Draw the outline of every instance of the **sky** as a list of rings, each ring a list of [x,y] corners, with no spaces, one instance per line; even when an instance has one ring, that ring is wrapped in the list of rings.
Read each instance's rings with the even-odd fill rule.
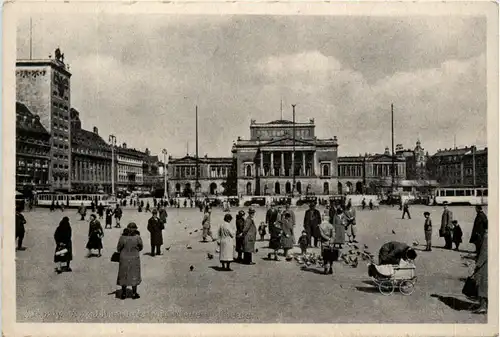
[[[416,16],[399,17],[335,16],[166,15],[162,14],[52,16],[32,16],[33,59],[46,59],[59,46],[71,70],[71,105],[80,112],[83,128],[90,130],[96,125],[106,142],[109,134],[115,134],[118,142],[137,149],[149,148],[153,154],[161,155],[163,147],[174,157],[195,153],[195,105],[199,110],[199,155],[230,156],[232,144],[239,136],[248,140],[251,118],[261,123],[281,119],[280,100],[283,100],[283,119],[292,119],[292,104],[296,104],[296,120],[303,123],[314,117],[317,138],[338,138],[340,156],[365,153],[380,153],[391,144],[391,102],[394,106],[396,143],[412,149],[419,138],[423,147],[432,154],[438,149],[453,147],[455,137],[457,146],[486,146],[487,99],[486,94],[486,19],[481,17],[444,16],[440,17]],[[17,58],[29,59],[29,17],[19,21],[17,36]]]

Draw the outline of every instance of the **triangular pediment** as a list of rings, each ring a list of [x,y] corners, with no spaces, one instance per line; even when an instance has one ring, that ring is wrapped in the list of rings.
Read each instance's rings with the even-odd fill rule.
[[[266,143],[262,144],[262,146],[292,146],[294,142],[293,138],[288,136],[281,138],[272,140]],[[309,141],[297,138],[295,140],[295,146],[313,146],[315,145],[313,140]]]
[[[380,155],[373,156],[371,161],[374,162],[390,162],[392,161],[392,157],[389,155],[382,154]],[[395,161],[399,161],[398,158],[395,158]]]
[[[196,158],[191,156],[187,156],[177,159],[171,160],[171,163],[180,164],[195,164],[196,162]],[[200,161],[201,163],[201,159],[200,157]]]

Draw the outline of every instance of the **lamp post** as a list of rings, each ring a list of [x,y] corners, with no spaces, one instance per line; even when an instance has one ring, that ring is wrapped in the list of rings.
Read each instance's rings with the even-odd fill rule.
[[[163,149],[162,152],[164,156],[164,195],[165,199],[168,199],[167,184],[167,167],[168,157],[168,153],[166,149]]]
[[[109,141],[111,144],[112,153],[112,157],[111,174],[112,196],[115,196],[114,179],[115,176],[114,171],[114,149],[116,145],[116,138],[114,135],[110,135],[109,137]]]

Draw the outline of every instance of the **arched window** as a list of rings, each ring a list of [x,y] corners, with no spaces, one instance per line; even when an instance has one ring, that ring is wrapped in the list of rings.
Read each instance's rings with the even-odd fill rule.
[[[210,184],[210,194],[212,195],[216,194],[217,190],[217,184],[214,182]]]
[[[252,186],[251,182],[248,182],[246,186],[246,194],[248,195],[252,195]]]
[[[323,176],[329,176],[330,174],[329,165],[323,165]]]
[[[278,194],[279,196],[280,192],[280,184],[281,183],[277,182],[275,184],[275,194]]]
[[[338,194],[343,194],[343,186],[341,182],[338,182]]]
[[[251,177],[252,175],[252,170],[251,165],[247,165],[246,168],[246,175],[247,177]]]
[[[299,180],[296,184],[296,189],[299,194],[300,194],[302,193],[301,188],[301,183]]]
[[[285,186],[285,190],[287,194],[290,194],[291,192],[291,184],[290,182],[286,182]]]
[[[330,194],[329,191],[329,184],[328,182],[324,182],[323,187],[323,193],[324,195],[328,195]]]

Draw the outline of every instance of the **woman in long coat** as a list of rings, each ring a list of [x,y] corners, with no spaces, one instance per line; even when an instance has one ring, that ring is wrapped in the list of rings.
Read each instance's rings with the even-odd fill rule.
[[[333,225],[329,221],[329,217],[326,213],[323,217],[323,221],[320,226],[321,242],[321,250],[324,263],[324,274],[333,274],[333,268],[332,266],[335,259],[334,245],[335,237],[335,229]]]
[[[210,206],[206,206],[205,209],[205,213],[202,222],[202,230],[203,242],[207,242],[207,238],[208,236],[213,240],[211,241],[215,241],[212,235],[211,228],[211,210]]]
[[[256,239],[257,231],[254,220],[255,210],[251,207],[248,212],[248,216],[245,221],[245,226],[241,235],[243,239],[243,246],[242,248],[244,257],[242,262],[245,264],[254,264],[252,261],[252,255],[255,250],[255,243]]]
[[[284,253],[285,259],[288,255],[288,251],[293,248],[295,240],[294,236],[293,225],[293,224],[290,213],[284,213],[284,220],[282,220],[282,235],[281,242],[282,248],[284,249]]]
[[[56,245],[56,251],[62,244],[68,252],[62,256],[54,256],[54,262],[56,263],[61,262],[66,264],[63,270],[70,272],[73,270],[70,267],[70,262],[73,256],[72,253],[72,231],[69,219],[68,217],[64,217],[59,224],[54,234],[54,238]],[[57,273],[62,272],[62,270],[58,268]]]
[[[240,236],[241,232],[242,233],[245,226],[245,217],[244,219],[245,212],[241,209],[236,216],[236,251],[238,254],[237,260],[240,261],[242,260],[243,251],[242,246],[243,248],[243,237]]]
[[[336,213],[333,219],[333,224],[335,232],[334,243],[336,245],[340,246],[340,249],[345,242],[345,221],[343,212],[341,208],[337,208]]]
[[[226,214],[224,217],[224,222],[219,226],[218,233],[218,243],[220,247],[219,253],[219,259],[222,265],[222,268],[226,270],[231,271],[230,264],[233,260],[234,256],[235,240],[235,229],[229,224],[232,220],[231,214]]]
[[[141,275],[140,252],[143,248],[143,243],[139,232],[135,223],[130,223],[124,231],[117,244],[117,250],[120,254],[119,268],[117,280],[117,285],[122,286],[121,299],[126,299],[126,287],[131,285],[133,294],[132,297],[134,299],[141,298],[137,292],[137,286],[142,282]]]
[[[488,232],[487,228],[488,224],[486,221],[483,228],[484,232],[482,237],[482,241],[479,248],[479,252],[477,257],[475,275],[475,280],[478,287],[478,296],[480,301],[480,305],[478,309],[474,311],[474,313],[483,314],[487,314],[488,298]]]
[[[88,255],[90,258],[92,249],[98,249],[98,257],[102,256],[101,255],[101,251],[103,247],[102,242],[102,238],[104,235],[103,229],[100,223],[96,218],[95,214],[91,214],[91,220],[89,224],[88,241],[86,247],[88,250]]]

